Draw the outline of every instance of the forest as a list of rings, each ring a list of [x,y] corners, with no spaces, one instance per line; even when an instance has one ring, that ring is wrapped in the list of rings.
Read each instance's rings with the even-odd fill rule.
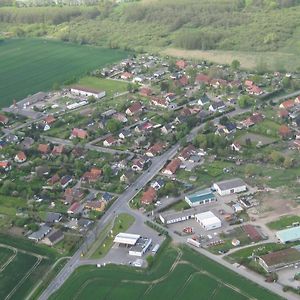
[[[43,36],[83,44],[93,44],[105,47],[127,49],[138,51],[154,51],[165,48],[172,47],[190,50],[203,50],[266,51],[279,51],[298,54],[300,47],[300,0],[178,0],[144,1],[120,3],[112,1],[101,1],[95,5],[81,5],[76,6],[68,5],[55,5],[48,7],[17,7],[8,0],[3,0],[12,5],[0,8],[0,26],[7,36]],[[91,4],[95,0],[79,0],[87,4]]]

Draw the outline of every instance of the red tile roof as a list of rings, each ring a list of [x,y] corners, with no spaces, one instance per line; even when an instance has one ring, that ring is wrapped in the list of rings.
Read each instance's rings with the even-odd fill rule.
[[[147,205],[152,204],[155,200],[157,196],[156,191],[153,187],[149,187],[143,194],[141,199],[141,203]]]
[[[74,128],[72,131],[71,135],[74,137],[83,139],[87,138],[88,134],[86,130],[81,129],[77,128]]]

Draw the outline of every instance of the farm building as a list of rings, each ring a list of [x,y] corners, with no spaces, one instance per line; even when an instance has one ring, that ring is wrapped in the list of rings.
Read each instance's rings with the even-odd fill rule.
[[[207,212],[196,214],[195,217],[196,221],[206,230],[211,230],[216,229],[221,227],[221,220],[217,217],[210,211],[207,211]]]
[[[219,195],[223,196],[232,194],[242,192],[247,190],[247,187],[244,181],[239,178],[234,178],[236,179],[227,180],[215,183],[214,184],[213,186],[219,194]]]
[[[285,268],[293,267],[299,264],[300,264],[300,252],[298,248],[294,247],[295,248],[291,248],[285,249],[264,255],[260,256],[258,259],[259,264],[268,272],[274,272],[279,270]]]
[[[294,227],[290,228],[282,230],[276,232],[276,236],[279,240],[280,242],[284,244],[290,242],[292,242],[300,240],[300,227]]]
[[[203,189],[205,190],[201,190],[193,194],[186,196],[185,195],[185,200],[191,207],[196,206],[203,204],[209,203],[217,200],[215,196],[211,191],[210,189]]]
[[[92,89],[80,86],[72,86],[70,90],[74,95],[88,97],[93,97],[97,99],[99,99],[103,98],[106,94],[106,92],[101,90],[96,89]]]

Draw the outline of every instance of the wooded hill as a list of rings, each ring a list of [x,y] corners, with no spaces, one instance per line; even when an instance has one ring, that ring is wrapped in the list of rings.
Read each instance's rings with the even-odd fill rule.
[[[138,51],[153,50],[170,47],[189,49],[209,50],[214,49],[220,50],[265,51],[280,51],[296,53],[300,53],[300,0],[167,0],[155,1],[145,0],[138,2],[117,4],[109,1],[103,1],[96,6],[77,6],[17,8],[13,7],[6,7],[0,8],[0,24],[3,29],[19,36],[50,36],[66,41],[94,44],[107,47],[127,49],[133,49]]]

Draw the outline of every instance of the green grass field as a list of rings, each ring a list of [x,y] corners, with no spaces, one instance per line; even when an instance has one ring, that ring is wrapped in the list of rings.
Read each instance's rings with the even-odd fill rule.
[[[110,97],[117,93],[127,92],[127,83],[116,80],[109,79],[105,79],[88,76],[81,78],[78,83],[78,85],[79,85],[90,88],[97,88],[106,91],[106,95]]]
[[[292,224],[296,222],[300,222],[300,216],[292,215],[287,215],[289,216],[284,216],[277,220],[266,224],[270,229],[274,230],[278,230],[287,228],[288,226],[292,226]]]
[[[135,270],[125,266],[108,265],[102,268],[97,268],[94,266],[87,266],[77,269],[58,292],[53,295],[50,299],[95,299],[96,294],[98,299],[120,299],[124,300],[157,299],[216,299],[229,299],[234,300],[253,299],[276,300],[281,298],[260,287],[246,279],[232,272],[220,265],[197,253],[193,250],[183,245],[182,249],[168,247],[155,262],[151,269],[145,271],[139,270]]]
[[[83,46],[56,41],[37,39],[13,39],[11,40],[6,40],[0,43],[0,107],[6,106],[12,103],[13,99],[19,100],[29,95],[37,92],[50,90],[54,84],[60,84],[81,76],[94,69],[99,68],[117,61],[127,56],[127,52],[88,46]]]

